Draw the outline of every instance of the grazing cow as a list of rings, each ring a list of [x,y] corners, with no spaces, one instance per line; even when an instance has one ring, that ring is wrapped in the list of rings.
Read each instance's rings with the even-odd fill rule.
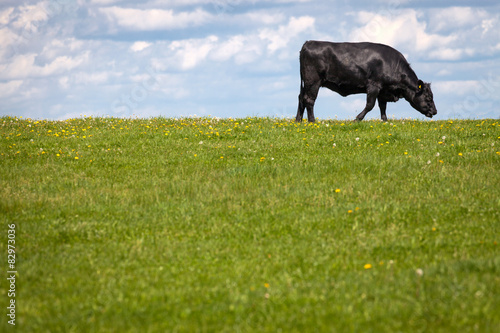
[[[300,56],[301,87],[296,121],[302,121],[305,107],[307,108],[308,120],[314,123],[314,105],[320,87],[326,87],[345,97],[352,94],[367,93],[367,102],[365,108],[357,117],[358,122],[364,119],[367,113],[372,110],[377,99],[380,108],[382,121],[387,121],[386,110],[387,102],[396,102],[400,98],[404,98],[417,110],[426,116],[431,117],[437,114],[430,85],[419,80],[407,61],[401,53],[387,45],[364,42],[365,43],[336,43],[317,41],[308,41],[303,45]]]

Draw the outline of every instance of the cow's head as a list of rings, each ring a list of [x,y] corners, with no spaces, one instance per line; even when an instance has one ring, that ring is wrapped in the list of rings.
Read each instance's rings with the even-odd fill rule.
[[[430,84],[422,81],[418,79],[418,89],[410,103],[414,108],[426,116],[431,118],[438,113],[435,106],[433,98],[433,93],[432,93]]]

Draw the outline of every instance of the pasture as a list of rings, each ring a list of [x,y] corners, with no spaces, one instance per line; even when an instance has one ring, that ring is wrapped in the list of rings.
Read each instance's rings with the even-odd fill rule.
[[[330,120],[298,124],[289,119],[265,118],[226,119],[206,118],[166,119],[79,118],[60,122],[4,117],[0,119],[0,200],[2,271],[7,272],[7,224],[16,224],[17,306],[15,329],[21,332],[391,332],[498,332],[500,327],[500,123],[499,119],[434,121],[400,120],[355,122]],[[8,280],[1,282],[2,333],[12,330],[6,319]]]

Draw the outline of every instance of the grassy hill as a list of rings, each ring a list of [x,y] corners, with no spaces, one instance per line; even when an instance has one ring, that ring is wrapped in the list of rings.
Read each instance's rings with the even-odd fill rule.
[[[153,118],[149,119],[83,118],[63,121],[48,121],[0,117],[0,216],[3,233],[0,250],[4,254],[3,269],[7,273],[7,225],[16,224],[16,329],[23,332],[236,332],[240,331],[275,332],[357,331],[362,332],[497,332],[500,327],[500,125],[499,119],[432,121],[409,120],[349,122],[329,121],[297,124],[290,120],[267,118],[224,119],[208,118],[182,119]],[[8,280],[1,282],[2,331],[7,332]]]

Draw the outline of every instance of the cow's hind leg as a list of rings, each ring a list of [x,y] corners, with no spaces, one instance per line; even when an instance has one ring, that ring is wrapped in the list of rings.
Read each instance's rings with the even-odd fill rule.
[[[299,95],[298,98],[298,108],[296,118],[296,122],[300,122],[302,121],[305,108],[304,101],[303,89],[302,87]]]
[[[305,90],[303,101],[305,108],[307,109],[308,119],[309,122],[315,122],[314,109],[315,100],[316,100],[321,84],[320,82],[317,83],[311,86],[306,89]]]
[[[303,118],[304,110],[307,109],[308,119],[309,122],[315,122],[314,111],[314,106],[320,87],[320,83],[317,83],[313,85],[307,85],[302,88],[299,97],[299,102],[297,114],[296,119],[297,122],[301,122]]]
[[[357,115],[356,120],[359,121],[363,120],[367,113],[371,111],[374,107],[376,102],[379,91],[380,90],[373,90],[368,92],[367,97],[367,101],[366,105],[364,109],[361,113]]]

